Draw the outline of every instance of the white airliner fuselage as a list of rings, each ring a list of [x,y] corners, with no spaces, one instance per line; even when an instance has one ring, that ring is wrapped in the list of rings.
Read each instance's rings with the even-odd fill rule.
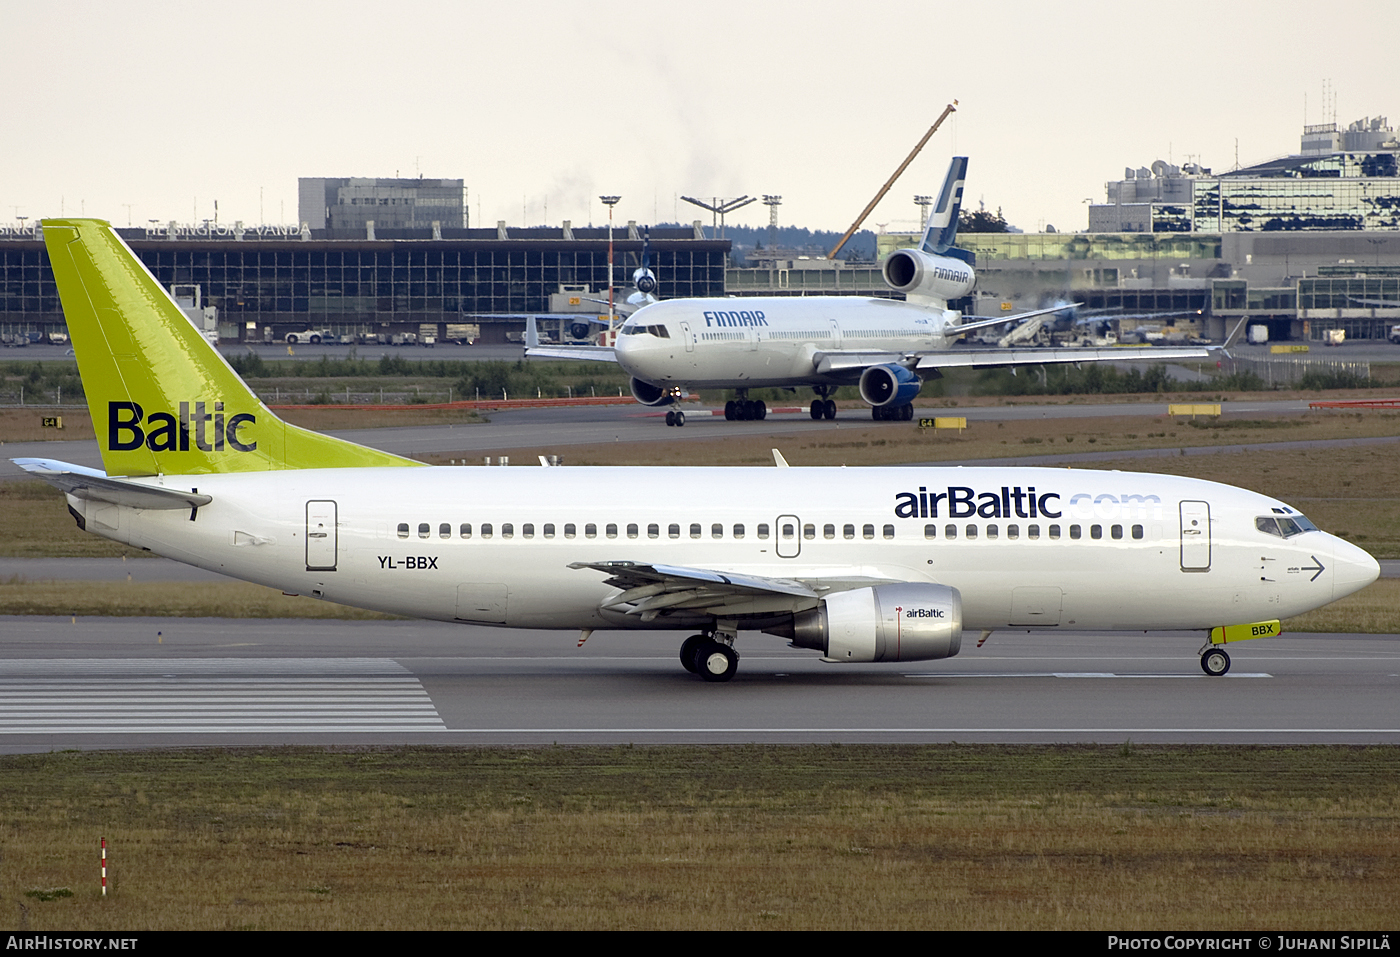
[[[934,583],[958,590],[963,628],[1206,629],[1221,623],[1286,618],[1342,597],[1376,579],[1378,564],[1363,550],[1313,527],[1283,503],[1252,492],[1205,481],[1149,474],[1025,468],[756,468],[588,470],[441,468],[336,469],[135,479],[131,483],[200,492],[213,500],[196,511],[134,508],[70,497],[89,531],[203,568],[299,594],[402,615],[533,628],[697,628],[719,617],[752,629],[812,607],[837,590],[884,583]],[[649,603],[654,594],[615,605],[622,592],[590,565],[614,562],[674,566],[804,585],[809,594],[767,591],[710,601],[702,615]],[[616,496],[623,486],[664,491],[649,495]]]

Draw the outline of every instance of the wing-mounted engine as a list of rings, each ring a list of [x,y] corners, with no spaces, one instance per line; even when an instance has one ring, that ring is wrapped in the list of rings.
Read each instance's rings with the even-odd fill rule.
[[[631,392],[636,400],[643,405],[655,407],[672,404],[676,399],[670,388],[654,385],[634,377],[630,381]]]
[[[897,364],[884,364],[869,367],[862,373],[859,384],[860,398],[873,407],[896,407],[910,404],[921,389],[922,381],[916,373]]]
[[[937,255],[918,249],[898,249],[885,258],[882,268],[884,279],[891,288],[905,294],[908,300],[918,302],[933,302],[941,305],[970,293],[975,282],[975,275],[971,266],[959,259]]]
[[[815,608],[797,613],[787,622],[764,632],[789,638],[794,646],[821,651],[827,659],[845,662],[914,661],[950,658],[959,652],[962,628],[962,604],[958,590],[942,585],[901,582],[838,592],[823,598]]]

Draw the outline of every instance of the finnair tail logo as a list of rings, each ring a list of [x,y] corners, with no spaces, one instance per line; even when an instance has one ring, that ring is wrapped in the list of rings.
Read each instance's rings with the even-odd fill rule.
[[[245,442],[240,437],[240,428],[257,423],[254,414],[240,413],[225,418],[223,401],[212,402],[212,412],[206,411],[209,404],[203,401],[179,403],[178,415],[164,411],[155,411],[147,415],[139,403],[128,401],[109,401],[108,406],[108,448],[113,451],[130,451],[145,447],[153,451],[190,451],[192,438],[197,451],[224,451],[226,447],[238,452],[251,452],[257,449],[257,441]]]

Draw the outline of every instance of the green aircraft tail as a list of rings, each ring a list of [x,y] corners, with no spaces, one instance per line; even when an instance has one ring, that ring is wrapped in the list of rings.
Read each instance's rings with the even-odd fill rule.
[[[44,220],[43,233],[107,473],[111,475],[190,474],[320,468],[414,466],[422,463],[303,429],[280,420],[256,396],[196,328],[108,223],[96,219]]]

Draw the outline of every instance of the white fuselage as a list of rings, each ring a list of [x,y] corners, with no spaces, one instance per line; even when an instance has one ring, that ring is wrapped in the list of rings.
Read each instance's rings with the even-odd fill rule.
[[[666,300],[648,306],[631,316],[614,343],[617,361],[630,375],[655,385],[718,388],[787,387],[806,384],[849,384],[859,377],[859,369],[822,372],[821,354],[861,352],[899,354],[948,349],[954,340],[946,335],[960,314],[898,300],[827,296],[767,298]]]
[[[1365,551],[1315,529],[1285,538],[1258,530],[1256,518],[1296,513],[1267,496],[1200,480],[1136,473],[1024,468],[708,468],[660,469],[427,467],[311,470],[136,479],[132,481],[212,495],[192,520],[189,511],[138,509],[69,497],[89,530],[197,566],[299,594],[409,616],[534,628],[691,628],[697,620],[663,616],[647,621],[599,606],[619,593],[597,570],[569,568],[570,563],[620,561],[658,563],[813,583],[857,580],[937,583],[959,589],[967,628],[1195,629],[1293,616],[1347,595],[1375,579],[1379,566]],[[799,610],[802,599],[765,595],[734,611],[739,621]]]

